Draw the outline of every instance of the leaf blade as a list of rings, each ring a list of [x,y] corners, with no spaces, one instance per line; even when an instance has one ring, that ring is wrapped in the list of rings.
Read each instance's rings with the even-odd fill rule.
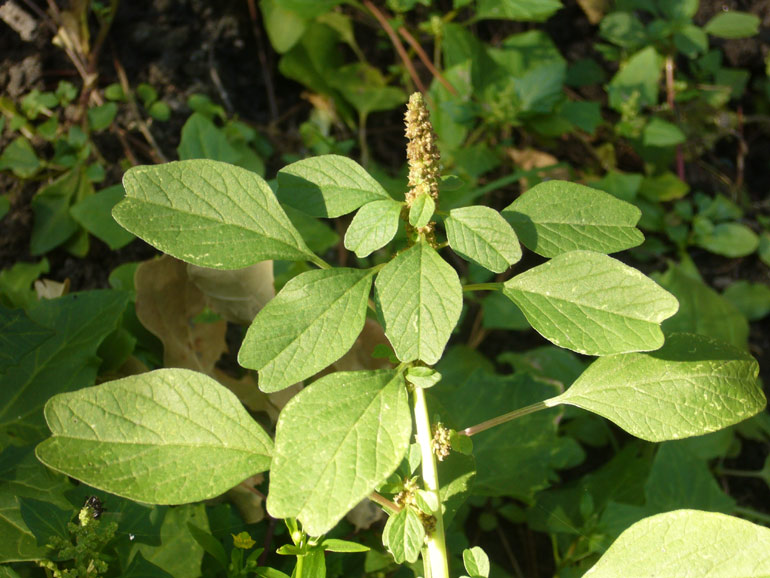
[[[367,301],[372,281],[372,273],[366,270],[339,268],[328,270],[314,270],[305,272],[290,280],[275,297],[258,313],[248,330],[238,355],[240,365],[259,371],[259,388],[266,392],[277,391],[313,375],[338,359],[348,351],[362,330],[365,321]],[[302,363],[295,363],[298,357],[302,359]]]
[[[641,216],[641,211],[636,207],[602,191],[574,183],[562,181],[547,181],[530,189],[502,211],[502,215],[507,219],[524,245],[533,251],[545,257],[553,257],[569,251],[588,250],[604,253],[613,253],[637,246],[644,240],[642,233],[635,227]]]
[[[502,292],[520,308],[533,328],[547,339],[559,346],[587,355],[602,355],[658,349],[664,340],[660,325],[663,320],[674,315],[678,307],[676,299],[653,281],[638,271],[606,255],[587,251],[575,251],[562,254],[507,281]]]
[[[507,221],[496,210],[483,206],[473,206],[451,210],[445,224],[450,247],[461,255],[496,273],[501,273],[521,259],[522,254],[516,233]]]
[[[332,528],[337,521],[397,468],[408,446],[411,433],[411,420],[403,378],[393,370],[339,372],[321,378],[295,396],[285,407],[278,422],[267,509],[275,517],[296,517],[302,521],[304,529],[311,535],[320,535]],[[307,466],[297,471],[298,462]]]
[[[312,260],[314,256],[287,217],[268,185],[256,174],[236,166],[213,160],[196,159],[169,163],[163,165],[134,167],[125,173],[123,181],[127,197],[113,208],[114,219],[125,228],[160,250],[189,263],[217,269],[237,269],[268,259]]]
[[[46,465],[100,489],[135,500],[149,503],[174,504],[197,501],[217,496],[249,476],[268,469],[273,442],[248,414],[233,393],[205,375],[183,369],[160,369],[148,373],[129,377],[71,393],[54,396],[46,405],[46,418],[53,436],[36,447],[36,456]]]
[[[654,352],[617,355],[599,358],[564,393],[549,401],[548,405],[569,404],[602,415],[633,435],[649,441],[664,441],[709,433],[741,421],[760,411],[767,403],[757,383],[758,364],[750,355],[734,347],[703,336],[691,334],[672,334],[662,348]]]

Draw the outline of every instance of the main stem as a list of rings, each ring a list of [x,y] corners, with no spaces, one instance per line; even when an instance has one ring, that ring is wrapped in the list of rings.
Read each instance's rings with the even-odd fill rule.
[[[426,544],[422,552],[425,574],[425,578],[449,578],[447,555],[439,489],[436,460],[432,447],[432,434],[425,396],[424,389],[415,386],[413,394],[413,409],[417,433],[416,438],[421,450],[421,467],[424,490],[434,494],[435,498],[434,502],[439,504],[438,510],[432,513],[436,520],[435,529],[426,537]]]

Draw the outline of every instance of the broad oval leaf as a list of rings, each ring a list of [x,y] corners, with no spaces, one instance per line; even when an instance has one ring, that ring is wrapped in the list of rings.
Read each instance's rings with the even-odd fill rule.
[[[411,418],[403,376],[392,370],[338,372],[321,378],[293,397],[281,412],[277,427],[267,507],[273,517],[295,517],[301,520],[304,530],[315,536],[326,533],[350,510],[396,469],[406,452],[412,432]]]
[[[472,206],[451,210],[445,224],[449,244],[455,252],[495,273],[501,273],[520,260],[522,255],[521,249],[515,232],[509,223],[495,210],[484,206]]]
[[[377,306],[383,320],[385,333],[392,345],[399,360],[406,362],[418,359],[430,365],[438,361],[459,318],[462,307],[462,288],[456,271],[442,259],[427,242],[419,242],[390,261],[380,272],[375,282]]]
[[[553,257],[569,251],[588,250],[603,253],[613,253],[637,246],[645,239],[636,226],[642,214],[638,208],[607,193],[579,184],[555,180],[541,183],[530,189],[502,211],[503,215],[513,227],[522,243],[531,250],[545,257]]]
[[[284,167],[277,173],[278,189],[278,197],[281,202],[300,210],[312,216],[334,218],[352,212],[368,202],[391,198],[382,186],[362,167],[351,159],[337,155],[324,155],[301,160]]]
[[[760,18],[754,14],[732,10],[728,12],[721,12],[709,20],[704,27],[705,32],[714,36],[731,39],[740,38],[745,38],[758,34],[761,22]]]
[[[417,196],[412,203],[409,212],[409,222],[411,226],[418,229],[427,226],[435,211],[435,202],[432,196],[426,192]]]
[[[360,258],[364,258],[389,243],[397,233],[401,211],[403,204],[391,199],[373,201],[362,206],[351,221],[344,238],[344,246],[355,253]]]
[[[206,375],[184,369],[160,369],[69,393],[56,395],[46,403],[45,416],[53,436],[37,446],[35,455],[47,466],[97,488],[137,501],[158,504],[178,504],[199,501],[220,495],[246,478],[269,468],[273,442],[250,416],[233,393]]]
[[[659,323],[675,314],[679,306],[677,300],[653,281],[638,271],[606,255],[587,251],[576,251],[560,255],[511,279],[504,284],[503,293],[519,307],[535,330],[558,346],[588,355],[604,355],[657,349],[665,342]]]
[[[616,578],[620,576],[667,578],[763,578],[770,575],[770,529],[725,514],[693,510],[677,510],[646,518],[634,524],[622,533],[592,568],[585,574],[585,578]]]
[[[343,268],[307,271],[291,279],[273,299],[258,313],[248,330],[238,355],[239,364],[259,371],[259,388],[265,392],[276,392],[315,374],[340,358],[351,348],[362,329],[365,321],[367,303],[372,281],[372,273],[366,270]]]
[[[239,269],[268,259],[299,260],[312,260],[314,256],[284,212],[267,183],[259,176],[245,169],[217,161],[197,159],[152,166],[140,166],[129,169],[123,179],[127,197],[113,208],[113,217],[125,228],[160,250],[189,263],[217,269]]]
[[[425,539],[425,528],[417,512],[410,507],[405,507],[398,512],[390,516],[383,531],[383,543],[391,553],[396,563],[401,564],[408,562],[412,563],[416,562],[424,545]]]
[[[551,406],[563,403],[579,407],[603,416],[637,437],[656,442],[700,435],[718,430],[746,419],[762,410],[767,402],[757,382],[758,364],[750,355],[739,349],[704,336],[689,334],[672,334],[661,349],[653,352],[609,356],[598,359],[577,379],[567,391],[546,403]]]

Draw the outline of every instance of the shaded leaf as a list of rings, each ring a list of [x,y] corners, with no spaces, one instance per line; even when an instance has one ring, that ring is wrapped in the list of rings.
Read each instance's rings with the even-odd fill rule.
[[[30,319],[40,326],[52,331],[54,335],[19,360],[18,364],[9,368],[3,376],[3,386],[0,390],[0,430],[26,441],[36,442],[45,435],[42,408],[48,398],[57,393],[93,385],[100,363],[96,355],[97,349],[106,336],[115,329],[126,307],[129,295],[117,290],[76,293],[53,300],[45,300],[30,308],[27,313]]]
[[[22,309],[9,309],[0,305],[0,375],[9,367],[18,364],[22,357],[31,351],[38,348],[49,338],[55,334],[54,330],[41,326],[30,319]]]
[[[113,250],[119,249],[131,242],[135,237],[117,224],[111,213],[112,209],[125,195],[122,185],[116,185],[107,188],[95,194],[90,195],[71,207],[70,214],[87,231],[106,243]]]
[[[286,166],[277,173],[278,197],[281,202],[300,210],[312,216],[334,218],[351,212],[369,202],[379,200],[392,200],[382,186],[357,163],[351,159],[336,155],[324,155],[298,161]]]

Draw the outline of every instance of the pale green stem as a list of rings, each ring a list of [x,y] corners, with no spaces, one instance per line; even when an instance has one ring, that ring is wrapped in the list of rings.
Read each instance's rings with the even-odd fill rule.
[[[294,572],[293,574],[295,578],[303,578],[303,566],[305,555],[297,555],[297,561]]]
[[[501,290],[504,284],[500,283],[478,283],[476,284],[472,284],[464,285],[462,288],[463,291],[479,291],[483,290],[494,291]]]
[[[489,420],[483,422],[479,424],[457,432],[461,435],[471,436],[491,428],[523,416],[551,407],[545,400],[513,411]]]
[[[751,471],[726,469],[722,468],[717,468],[715,473],[719,475],[724,475],[734,477],[738,477],[763,478],[763,474],[762,470]]]
[[[421,450],[422,463],[421,467],[424,490],[434,494],[435,502],[439,504],[438,510],[432,513],[436,520],[435,528],[432,533],[427,536],[426,544],[423,550],[423,560],[425,572],[425,578],[449,578],[447,555],[439,490],[439,484],[436,461],[431,442],[433,437],[423,388],[415,387],[413,394],[414,413],[416,428],[416,438]]]
[[[322,269],[330,269],[333,267],[325,261],[320,257],[314,254],[308,259],[313,263]]]

